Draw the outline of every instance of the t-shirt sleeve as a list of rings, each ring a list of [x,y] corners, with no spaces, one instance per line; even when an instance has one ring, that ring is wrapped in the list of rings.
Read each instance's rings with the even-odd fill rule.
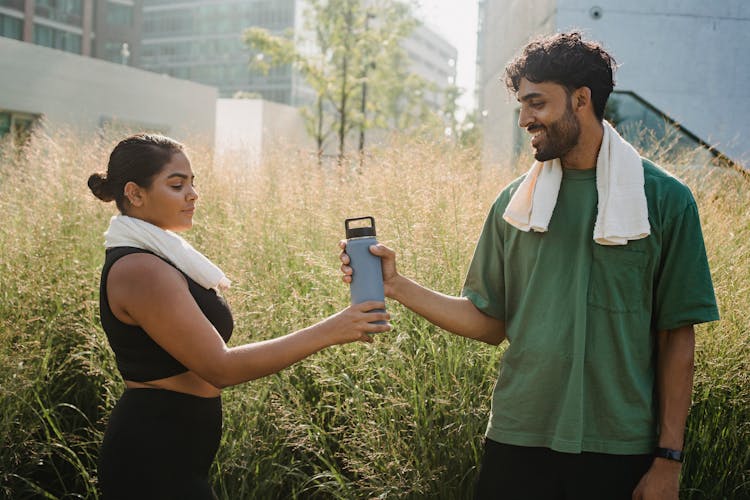
[[[696,204],[693,200],[683,211],[675,216],[664,228],[660,269],[656,278],[655,291],[654,317],[656,329],[660,331],[700,323],[718,320],[719,316]]]
[[[486,219],[469,267],[462,290],[461,295],[468,298],[478,309],[492,317],[503,320],[505,319],[505,285],[503,263],[504,258],[503,241],[503,228],[506,223],[502,218],[503,208],[499,198],[493,205]]]

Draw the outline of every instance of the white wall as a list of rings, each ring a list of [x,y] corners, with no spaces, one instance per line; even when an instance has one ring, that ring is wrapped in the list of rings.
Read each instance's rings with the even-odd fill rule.
[[[215,88],[172,78],[117,64],[0,37],[0,109],[43,115],[49,127],[72,127],[84,133],[96,130],[104,120],[155,127],[178,140],[202,138],[212,141],[214,136],[215,112],[217,93]]]
[[[299,110],[293,107],[259,99],[218,99],[216,110],[216,136],[215,143],[217,161],[227,161],[240,162],[249,167],[256,166],[268,155],[272,154],[277,150],[286,150],[290,149],[315,151],[315,144],[306,132],[304,122]]]

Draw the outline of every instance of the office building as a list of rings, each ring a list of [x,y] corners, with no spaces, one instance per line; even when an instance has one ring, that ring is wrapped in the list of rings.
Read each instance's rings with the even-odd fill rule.
[[[118,63],[137,66],[140,52],[141,0],[0,0],[0,36],[64,51]]]
[[[189,0],[145,0],[141,67],[148,70],[217,87],[221,97],[232,97],[238,92],[254,93],[268,100],[297,106],[310,101],[312,97],[303,79],[288,66],[273,67],[267,75],[249,68],[250,51],[241,38],[244,30],[253,26],[265,28],[276,35],[301,28],[300,2],[293,0],[276,0],[272,2],[257,0],[217,0],[213,1]]]
[[[202,138],[209,144],[214,138],[217,93],[214,88],[187,81],[171,78],[130,67],[6,38],[0,38],[0,137],[9,135],[15,143],[23,142],[31,127],[37,123],[42,123],[51,130],[62,129],[70,132],[91,135],[103,127],[116,127],[127,131],[137,130],[158,131],[178,138]]]
[[[312,102],[315,96],[303,78],[288,66],[275,66],[265,75],[248,67],[251,52],[242,40],[242,32],[249,27],[264,28],[277,35],[289,32],[299,35],[304,31],[305,2],[301,0],[277,0],[273,2],[262,0],[145,0],[141,68],[218,87],[221,97],[231,97],[239,92],[255,94],[267,100],[294,106],[300,106]],[[456,49],[436,33],[425,26],[418,26],[410,38],[404,41],[404,48],[412,63],[411,69],[439,89],[425,97],[436,110],[442,109],[442,92],[455,78]]]

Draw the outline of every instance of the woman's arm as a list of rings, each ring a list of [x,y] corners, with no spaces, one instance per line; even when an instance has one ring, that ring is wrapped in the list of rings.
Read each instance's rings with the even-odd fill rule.
[[[385,307],[381,302],[371,302],[352,306],[314,325],[279,338],[229,348],[202,312],[189,292],[186,280],[177,270],[150,254],[140,253],[126,256],[113,265],[108,275],[107,292],[111,307],[115,315],[144,329],[150,337],[182,364],[215,387],[222,388],[258,378],[274,373],[328,346],[356,341],[372,341],[368,334],[389,331],[391,325],[373,324],[369,322],[389,319],[388,313],[369,313],[364,311]]]

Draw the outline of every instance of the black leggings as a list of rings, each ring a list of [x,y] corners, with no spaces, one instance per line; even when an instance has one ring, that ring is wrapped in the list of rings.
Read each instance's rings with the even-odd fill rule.
[[[206,398],[160,389],[127,389],[112,411],[100,451],[98,477],[103,499],[208,499],[215,498],[208,481],[208,472],[219,445],[222,427],[222,415],[221,398]]]

